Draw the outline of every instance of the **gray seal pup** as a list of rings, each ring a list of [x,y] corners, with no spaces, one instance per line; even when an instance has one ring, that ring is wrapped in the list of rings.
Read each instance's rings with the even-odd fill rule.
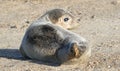
[[[84,38],[66,29],[71,28],[69,25],[68,27],[60,25],[59,19],[63,16],[60,15],[70,14],[68,12],[67,14],[64,10],[60,9],[55,9],[48,12],[37,20],[30,25],[27,30],[24,36],[20,47],[20,51],[22,55],[26,58],[29,58],[46,62],[57,63],[57,64],[61,64],[74,59],[84,59],[90,56],[91,52],[91,50],[89,46],[88,48],[87,42]],[[70,20],[67,16],[67,18],[69,19],[65,20],[66,18],[66,17],[61,19],[66,23]],[[69,22],[67,25],[70,24],[74,24]],[[63,23],[62,21],[61,25]]]

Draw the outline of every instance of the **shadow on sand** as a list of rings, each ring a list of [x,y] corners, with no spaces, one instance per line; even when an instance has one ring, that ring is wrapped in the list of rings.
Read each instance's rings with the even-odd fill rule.
[[[0,57],[11,59],[23,60],[23,58],[18,49],[0,49]]]
[[[14,59],[23,61],[27,61],[35,63],[40,64],[51,66],[60,66],[60,64],[55,64],[46,62],[40,61],[35,60],[27,59],[23,57],[22,56],[18,49],[0,49],[0,59],[1,57],[9,59]]]

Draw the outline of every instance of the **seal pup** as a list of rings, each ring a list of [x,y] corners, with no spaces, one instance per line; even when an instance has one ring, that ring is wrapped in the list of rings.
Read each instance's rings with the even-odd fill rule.
[[[59,18],[61,18],[61,16],[58,18],[57,19],[55,18],[50,19],[50,17],[46,14],[44,15],[36,21],[31,24],[27,30],[24,36],[20,47],[20,51],[21,53],[25,58],[29,58],[43,61],[48,62],[54,63],[61,64],[70,60],[75,59],[82,59],[90,56],[90,47],[87,46],[87,41],[82,37],[72,32],[67,30],[68,28],[72,28],[70,27],[65,27],[59,24]],[[54,9],[56,10],[49,11],[49,13],[53,12],[57,10],[58,12],[52,14],[60,13],[64,11],[65,10],[58,9]],[[56,23],[52,20],[57,20],[57,23]],[[56,14],[55,16],[57,16]]]

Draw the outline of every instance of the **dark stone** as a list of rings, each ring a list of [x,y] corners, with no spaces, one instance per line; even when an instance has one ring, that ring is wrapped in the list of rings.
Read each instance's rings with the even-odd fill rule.
[[[17,28],[17,26],[15,25],[11,26],[9,27],[11,28]]]

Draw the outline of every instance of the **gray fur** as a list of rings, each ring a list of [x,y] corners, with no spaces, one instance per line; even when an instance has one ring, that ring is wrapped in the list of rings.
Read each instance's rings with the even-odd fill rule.
[[[88,57],[90,53],[87,52],[91,50],[90,49],[87,45],[87,43],[85,39],[78,35],[72,32],[60,27],[56,25],[51,23],[52,22],[41,21],[41,19],[40,19],[36,21],[31,25],[30,26],[27,30],[21,44],[20,49],[21,54],[25,57],[38,60],[49,62],[58,63],[62,63],[70,60],[75,58],[75,52],[73,48],[74,44],[76,44],[78,49],[80,53],[80,56],[76,58],[80,59],[82,55],[83,58]],[[72,55],[72,59],[71,57]]]

